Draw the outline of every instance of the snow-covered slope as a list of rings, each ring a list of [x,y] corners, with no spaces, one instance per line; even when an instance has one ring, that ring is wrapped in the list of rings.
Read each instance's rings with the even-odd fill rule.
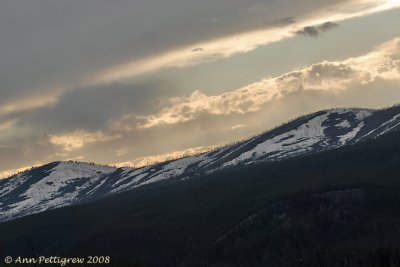
[[[158,164],[148,167],[138,169],[126,168],[115,168],[85,163],[69,162],[56,162],[48,164],[0,181],[0,222],[59,207],[90,201],[145,185],[165,180],[175,182],[230,167],[279,160],[290,157],[307,154],[351,144],[364,140],[377,137],[383,134],[400,129],[400,105],[391,108],[382,110],[352,109],[335,109],[322,111],[296,119],[273,130],[239,143],[198,155]]]
[[[9,179],[0,182],[0,212],[1,210],[0,220],[5,220],[10,219],[28,214],[41,212],[50,208],[54,208],[72,204],[77,201],[81,191],[91,187],[96,184],[115,171],[113,167],[95,165],[86,163],[62,162],[55,162],[17,175]]]

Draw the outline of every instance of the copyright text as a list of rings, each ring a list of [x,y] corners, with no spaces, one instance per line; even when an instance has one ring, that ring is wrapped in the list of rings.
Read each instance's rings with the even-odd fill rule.
[[[69,264],[77,264],[75,265],[82,264],[108,264],[111,262],[111,258],[108,256],[91,256],[79,258],[72,258],[52,256],[48,257],[43,256],[37,257],[23,257],[19,256],[14,258],[10,256],[4,258],[4,264],[36,264],[40,265],[51,264],[57,264],[63,267]]]

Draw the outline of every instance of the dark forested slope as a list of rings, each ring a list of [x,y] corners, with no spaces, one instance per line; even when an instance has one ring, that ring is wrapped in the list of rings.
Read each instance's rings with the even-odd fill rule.
[[[146,186],[92,203],[53,210],[0,224],[0,255],[33,255],[81,256],[94,255],[112,256],[113,266],[179,266],[399,266],[400,230],[400,133],[394,132],[372,140],[312,155],[299,157],[277,162],[248,167],[234,167],[206,176],[201,176],[179,183],[158,183]]]

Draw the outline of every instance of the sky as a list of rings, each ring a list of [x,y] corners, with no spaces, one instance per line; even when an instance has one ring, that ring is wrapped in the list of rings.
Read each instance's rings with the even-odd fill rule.
[[[323,109],[338,107],[382,108],[400,103],[400,0],[188,0],[150,0],[142,1],[120,0],[57,0],[15,0],[0,2],[0,179],[24,169],[58,160],[77,160],[119,166],[140,166],[205,151],[258,134],[301,115]]]

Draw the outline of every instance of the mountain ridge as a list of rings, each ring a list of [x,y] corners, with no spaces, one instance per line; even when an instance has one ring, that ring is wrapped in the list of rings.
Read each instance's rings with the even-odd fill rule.
[[[56,161],[13,176],[7,179],[0,180],[0,222],[5,221],[55,208],[91,201],[133,189],[137,187],[162,181],[167,182],[175,182],[197,176],[237,166],[243,166],[281,160],[301,155],[305,155],[356,143],[383,135],[400,129],[400,106],[394,106],[389,108],[376,110],[356,108],[347,109],[337,108],[320,111],[299,117],[285,124],[241,142],[196,155],[164,162],[136,169],[128,167],[117,168],[89,163],[65,161]]]

